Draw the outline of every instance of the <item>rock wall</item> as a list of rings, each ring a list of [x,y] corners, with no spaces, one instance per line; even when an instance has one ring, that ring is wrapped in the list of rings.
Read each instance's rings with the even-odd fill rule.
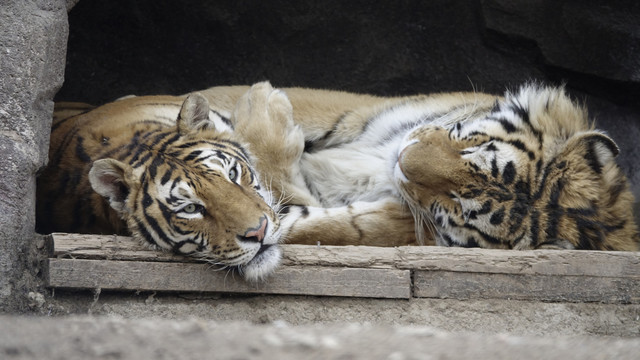
[[[545,63],[576,72],[588,74],[611,80],[640,83],[640,3],[636,1],[622,0],[601,1],[595,0],[532,1],[524,0],[482,0],[482,13],[487,28],[507,35],[528,39],[534,42],[540,50]]]
[[[34,231],[35,207],[35,174],[45,164],[47,156],[53,97],[62,84],[68,29],[66,4],[64,0],[48,0],[29,1],[16,0],[2,2],[0,10],[0,172],[2,180],[0,186],[0,312],[26,310],[28,292],[34,289],[37,283],[33,275],[38,271],[31,254],[36,242]]]
[[[71,28],[67,69],[67,81],[57,98],[99,103],[117,98],[125,94],[178,93],[219,85],[247,84],[268,79],[276,86],[299,86],[336,89],[390,95],[435,91],[470,90],[475,86],[491,91],[502,91],[505,86],[518,84],[531,78],[547,78],[533,59],[537,49],[528,47],[508,56],[484,45],[480,2],[476,0],[390,1],[375,2],[360,0],[347,1],[327,0],[312,2],[268,1],[191,1],[183,3],[140,0],[115,2],[80,1],[70,13]]]
[[[632,89],[637,91],[640,78],[640,3],[634,0],[614,0],[605,2],[594,0],[506,0],[354,1],[325,0],[313,2],[261,1],[214,1],[160,2],[149,0],[111,2],[80,1],[70,13],[71,29],[66,83],[58,98],[101,103],[127,94],[180,93],[215,85],[246,84],[268,79],[278,86],[307,86],[391,95],[438,91],[481,89],[497,93],[531,79],[554,83],[564,82],[591,93],[600,91],[606,81],[606,97],[618,100]]]

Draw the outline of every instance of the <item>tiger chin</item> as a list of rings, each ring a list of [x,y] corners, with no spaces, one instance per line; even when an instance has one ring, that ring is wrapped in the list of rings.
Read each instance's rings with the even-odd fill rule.
[[[272,273],[280,261],[280,221],[273,208],[271,193],[261,186],[258,175],[252,167],[251,156],[234,135],[230,121],[224,116],[211,111],[207,100],[199,94],[192,94],[185,99],[172,97],[136,97],[120,100],[94,109],[83,104],[68,104],[57,111],[53,126],[49,165],[38,179],[37,230],[43,233],[56,231],[113,234],[128,234],[153,246],[180,254],[197,257],[224,268],[235,268],[249,281],[260,280]]]

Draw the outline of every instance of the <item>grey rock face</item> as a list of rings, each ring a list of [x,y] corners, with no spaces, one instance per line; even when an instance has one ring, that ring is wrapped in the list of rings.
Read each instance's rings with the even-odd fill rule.
[[[482,12],[487,28],[509,36],[517,36],[535,42],[540,49],[546,63],[580,73],[585,73],[612,80],[630,82],[640,82],[640,3],[633,0],[598,1],[572,0],[565,1],[549,0],[538,1],[516,0],[482,0]]]
[[[0,171],[3,179],[0,188],[0,311],[20,310],[25,302],[18,300],[27,296],[29,272],[33,269],[28,254],[34,241],[35,174],[46,162],[49,142],[48,138],[53,107],[52,97],[62,85],[68,29],[65,0],[33,1],[27,2],[16,0],[3,2],[0,11]]]

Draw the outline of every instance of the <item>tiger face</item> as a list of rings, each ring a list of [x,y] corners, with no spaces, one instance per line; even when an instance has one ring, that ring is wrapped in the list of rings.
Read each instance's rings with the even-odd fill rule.
[[[450,129],[434,126],[420,126],[407,135],[399,149],[394,174],[400,192],[418,219],[431,219],[438,245],[519,249],[558,248],[638,250],[630,247],[634,242],[630,241],[637,233],[630,209],[633,199],[625,179],[614,161],[619,147],[603,133],[591,130],[584,110],[574,105],[562,91],[529,87],[500,101],[487,116],[457,124]]]
[[[267,202],[271,200],[269,193],[261,188],[257,176],[252,168],[249,155],[228,133],[217,132],[208,118],[209,110],[208,101],[199,95],[192,95],[185,100],[174,128],[135,134],[131,142],[135,145],[126,159],[105,158],[95,161],[89,173],[89,180],[93,189],[104,198],[125,222],[133,237],[146,240],[150,244],[182,254],[201,257],[217,265],[238,268],[248,280],[257,280],[268,274],[278,265],[281,255],[277,245],[280,225],[278,218]]]

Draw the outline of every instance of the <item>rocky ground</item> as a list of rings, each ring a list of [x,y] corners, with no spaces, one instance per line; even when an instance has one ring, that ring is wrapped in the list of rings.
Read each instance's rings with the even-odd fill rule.
[[[424,299],[398,300],[301,296],[229,295],[141,293],[112,293],[58,292],[52,297],[47,296],[43,302],[34,301],[34,306],[43,315],[88,315],[136,319],[154,317],[179,320],[193,317],[204,320],[219,321],[237,321],[261,324],[284,322],[295,326],[354,322],[381,325],[413,325],[428,326],[451,332],[506,333],[522,336],[574,336],[591,335],[631,337],[640,335],[640,304],[560,303],[552,303],[506,300],[480,300]]]
[[[640,304],[550,303],[519,301],[482,300],[464,301],[441,299],[392,300],[289,296],[245,296],[189,294],[70,292],[62,291],[52,294],[48,292],[31,294],[31,308],[42,316],[0,316],[0,353],[8,359],[138,359],[152,356],[162,359],[177,359],[207,356],[219,359],[328,359],[538,359],[561,358],[599,359],[635,359],[640,351]]]
[[[591,337],[585,336],[524,337],[504,334],[452,333],[425,326],[371,325],[354,323],[342,324],[292,326],[284,322],[257,325],[244,322],[222,322],[192,318],[179,320],[155,319],[137,319],[81,316],[60,318],[32,318],[0,317],[4,335],[0,336],[0,353],[6,359],[143,359],[147,358],[168,359],[183,359],[207,357],[217,359],[388,359],[392,360],[417,359],[552,359],[568,358],[583,359],[636,359],[640,348],[640,339]]]

